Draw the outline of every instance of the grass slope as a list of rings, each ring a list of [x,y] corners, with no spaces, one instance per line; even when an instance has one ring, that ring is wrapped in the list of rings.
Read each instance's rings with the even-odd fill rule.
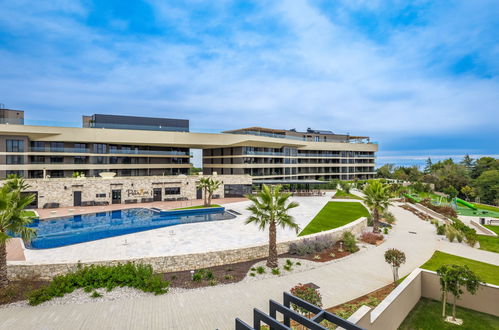
[[[456,317],[463,319],[464,323],[460,326],[455,325],[445,322],[441,316],[442,310],[442,306],[441,302],[425,298],[421,298],[421,300],[419,301],[400,326],[399,329],[405,330],[414,329],[439,329],[448,330],[446,329],[474,330],[499,329],[499,317],[456,306]],[[446,310],[450,312],[452,309],[449,303]]]
[[[491,225],[483,225],[487,228],[491,230],[497,234],[498,236],[499,234],[499,226]]]
[[[466,265],[479,276],[482,281],[490,284],[499,285],[499,266],[481,262],[474,260],[453,255],[449,254],[439,251],[435,251],[432,257],[424,264],[419,268],[435,271],[441,266],[445,264],[449,264]]]
[[[360,218],[369,216],[369,212],[367,210],[361,203],[355,202],[328,202],[307,226],[302,231],[299,236],[307,235],[336,228],[344,225]]]
[[[333,198],[338,199],[355,199],[362,200],[362,198],[353,194],[349,193],[344,192],[346,191],[341,190],[337,190]]]
[[[480,244],[480,249],[483,250],[492,252],[499,253],[499,237],[495,237],[482,235],[478,235],[477,238]]]

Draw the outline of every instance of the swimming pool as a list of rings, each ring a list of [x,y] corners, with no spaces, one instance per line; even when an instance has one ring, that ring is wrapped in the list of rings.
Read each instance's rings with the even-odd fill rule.
[[[157,211],[144,208],[134,208],[128,209],[81,215],[77,215],[44,220],[36,220],[29,226],[37,230],[37,237],[25,246],[28,248],[35,249],[45,249],[64,246],[148,230],[181,224],[212,221],[226,220],[235,218],[235,216],[227,212],[222,208],[218,208],[211,210],[202,209],[184,210],[180,212]]]

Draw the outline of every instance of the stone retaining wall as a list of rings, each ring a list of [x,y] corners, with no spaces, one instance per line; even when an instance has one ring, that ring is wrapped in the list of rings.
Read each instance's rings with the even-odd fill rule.
[[[267,257],[268,255],[268,244],[235,249],[192,254],[169,256],[144,258],[125,260],[116,260],[97,262],[82,263],[82,265],[98,264],[99,265],[113,265],[130,261],[152,265],[154,271],[160,273],[167,272],[191,270],[241,262]],[[77,267],[77,263],[45,264],[38,264],[34,265],[18,262],[9,262],[8,267],[8,274],[10,279],[33,278],[50,279],[55,276],[64,274],[75,270]],[[281,242],[277,244],[277,249],[279,254],[288,252],[289,246],[293,243],[306,239],[330,235],[336,240],[339,240],[344,231],[350,231],[355,234],[360,234],[367,226],[367,218],[361,218],[344,226],[327,231],[299,238],[289,241]]]

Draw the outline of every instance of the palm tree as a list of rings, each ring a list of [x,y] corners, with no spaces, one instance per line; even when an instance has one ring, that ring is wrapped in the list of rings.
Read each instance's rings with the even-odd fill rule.
[[[278,224],[283,228],[287,227],[294,229],[298,232],[300,228],[294,221],[293,217],[288,214],[289,210],[298,206],[298,203],[288,201],[292,193],[281,193],[281,185],[270,187],[264,184],[261,190],[258,194],[245,196],[253,203],[246,209],[251,212],[250,217],[246,220],[246,224],[254,223],[258,226],[260,230],[265,230],[268,225],[269,231],[269,254],[266,265],[271,268],[277,268],[278,264],[276,240],[276,228]]]
[[[207,189],[209,182],[209,178],[207,178],[203,177],[202,179],[201,177],[197,186],[198,189],[202,189],[203,191],[204,206],[207,206]]]
[[[364,195],[365,193],[364,202],[372,212],[373,220],[373,232],[378,233],[379,231],[379,219],[381,214],[391,205],[390,200],[390,196],[389,187],[378,180],[370,180],[363,191]]]
[[[7,181],[0,190],[0,287],[4,287],[8,284],[7,263],[7,256],[6,245],[8,241],[13,237],[9,235],[21,236],[23,240],[28,241],[32,239],[36,234],[35,230],[26,226],[32,222],[32,217],[26,215],[23,210],[34,201],[34,195],[23,195],[22,190],[27,187],[23,179],[17,178],[12,178]]]
[[[208,178],[207,183],[206,190],[208,194],[208,197],[207,206],[210,206],[211,204],[211,200],[214,192],[219,188],[222,183],[221,181],[212,178]]]

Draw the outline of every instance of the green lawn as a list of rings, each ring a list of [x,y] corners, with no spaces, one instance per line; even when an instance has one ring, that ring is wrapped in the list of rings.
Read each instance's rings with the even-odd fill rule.
[[[420,329],[428,330],[439,329],[447,330],[448,329],[471,330],[478,330],[499,329],[499,317],[456,306],[456,317],[464,320],[463,325],[459,326],[448,323],[444,321],[441,315],[442,311],[442,306],[441,302],[425,298],[421,298],[420,300],[408,315],[399,328],[399,330]],[[452,309],[450,304],[448,304],[446,310],[450,314]]]
[[[335,198],[341,199],[339,198],[348,199],[355,199],[362,200],[362,198],[353,194],[349,193],[344,192],[346,191],[341,190],[337,190],[336,194],[332,197]]]
[[[490,211],[497,212],[499,213],[499,207],[487,205],[476,203],[473,204],[477,207],[477,208],[486,210]]]
[[[298,236],[302,236],[324,231],[343,226],[344,225],[360,218],[369,216],[369,212],[361,203],[355,202],[328,202],[307,226],[302,231]]]
[[[202,205],[186,207],[182,208],[178,208],[172,209],[170,210],[180,210],[195,209],[206,208],[221,207],[220,205],[216,204],[212,204],[208,206],[206,206]]]
[[[491,225],[483,225],[487,228],[491,230],[497,234],[498,236],[499,234],[499,226]]]
[[[449,254],[439,251],[435,251],[432,257],[424,264],[420,268],[436,271],[439,267],[445,264],[449,264],[466,265],[479,276],[482,281],[490,284],[499,285],[499,266],[481,262],[474,260],[461,257]]]
[[[37,216],[35,212],[33,211],[22,211],[25,216],[34,217],[32,218],[37,218]]]
[[[480,249],[483,250],[492,252],[499,253],[499,237],[495,237],[483,235],[478,235],[477,238],[480,244]]]

